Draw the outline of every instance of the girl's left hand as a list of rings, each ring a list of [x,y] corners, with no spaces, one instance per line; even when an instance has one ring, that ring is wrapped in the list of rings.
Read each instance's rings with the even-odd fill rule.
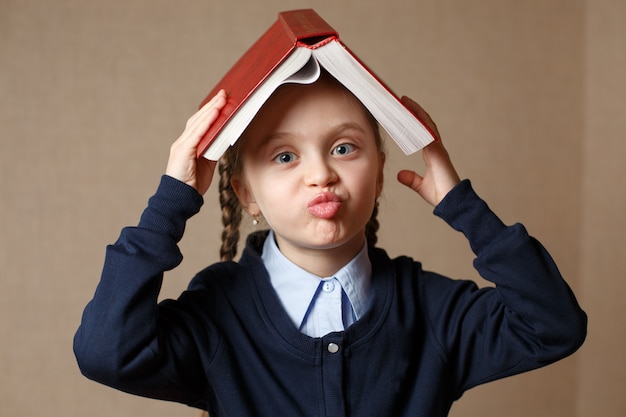
[[[401,98],[402,103],[411,109],[422,121],[428,125],[435,134],[438,140],[428,145],[422,150],[422,154],[426,168],[425,173],[421,176],[415,172],[410,170],[402,170],[397,174],[398,181],[417,192],[425,201],[434,206],[438,205],[448,192],[461,181],[460,179],[441,140],[437,127],[428,114],[419,104],[405,96]]]

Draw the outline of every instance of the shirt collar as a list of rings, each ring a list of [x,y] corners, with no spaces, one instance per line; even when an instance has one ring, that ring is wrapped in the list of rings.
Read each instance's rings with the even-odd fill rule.
[[[269,274],[271,283],[278,295],[286,311],[296,326],[299,328],[315,295],[321,280],[332,277],[319,277],[299,267],[284,256],[280,251],[274,239],[274,234],[271,229],[263,245],[262,258],[265,266]],[[367,244],[364,244],[360,252],[347,264],[338,271],[334,276],[340,283],[350,302],[357,320],[364,314],[370,305],[371,297],[371,273],[372,269],[368,254]]]

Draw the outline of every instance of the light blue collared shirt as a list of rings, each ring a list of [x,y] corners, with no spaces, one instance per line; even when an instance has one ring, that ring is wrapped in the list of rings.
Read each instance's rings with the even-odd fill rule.
[[[319,277],[302,269],[284,256],[276,244],[273,231],[270,231],[263,248],[262,257],[272,284],[284,308],[296,327],[303,333],[313,337],[321,337],[331,332],[343,330],[364,315],[371,303],[371,265],[366,244],[352,260],[331,277]]]

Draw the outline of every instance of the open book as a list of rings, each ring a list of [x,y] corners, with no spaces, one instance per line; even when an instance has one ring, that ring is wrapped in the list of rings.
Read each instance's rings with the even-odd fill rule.
[[[228,102],[199,145],[197,154],[211,160],[217,160],[233,144],[237,141],[259,110],[277,88],[284,83],[312,83],[318,79],[322,67],[356,96],[370,112],[382,127],[406,154],[413,153],[436,139],[429,128],[401,103],[396,95],[339,40],[338,33],[311,9],[280,12],[278,19],[268,30],[239,60],[207,96],[201,106],[211,99],[222,88],[228,93]]]

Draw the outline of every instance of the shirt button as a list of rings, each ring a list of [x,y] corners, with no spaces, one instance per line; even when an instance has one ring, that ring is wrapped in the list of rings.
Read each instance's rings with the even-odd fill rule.
[[[332,353],[333,354],[338,352],[339,350],[339,345],[338,345],[334,343],[329,343],[327,347],[328,352]]]
[[[325,280],[322,286],[322,290],[327,293],[329,293],[333,291],[335,287],[334,280],[327,280],[326,282]]]

